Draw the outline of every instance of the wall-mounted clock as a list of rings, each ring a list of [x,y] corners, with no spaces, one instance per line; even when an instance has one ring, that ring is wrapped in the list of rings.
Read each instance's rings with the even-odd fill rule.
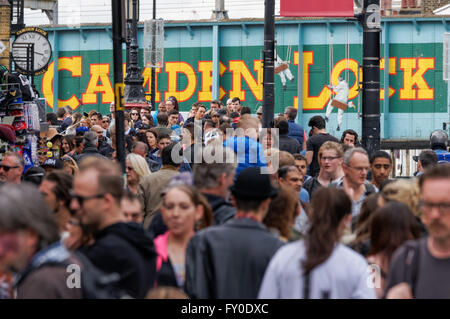
[[[47,32],[37,27],[28,27],[20,30],[16,33],[16,37],[12,45],[12,55],[16,68],[20,71],[27,72],[27,63],[31,66],[31,62],[27,62],[27,49],[27,44],[33,44],[34,53],[33,54],[34,59],[31,71],[33,75],[38,75],[43,73],[46,71],[52,55],[52,50],[51,45],[47,37]]]

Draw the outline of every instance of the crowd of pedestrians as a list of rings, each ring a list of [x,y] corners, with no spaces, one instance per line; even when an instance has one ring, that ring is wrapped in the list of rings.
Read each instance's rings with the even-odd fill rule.
[[[308,121],[309,132],[296,122],[297,110],[291,106],[275,117],[271,129],[262,129],[261,107],[252,115],[251,109],[241,105],[239,98],[229,99],[225,105],[216,99],[208,104],[194,103],[185,119],[181,113],[177,99],[172,96],[159,104],[157,110],[146,107],[129,109],[124,116],[126,158],[125,173],[121,171],[117,158],[114,103],[108,115],[94,111],[82,114],[65,107],[47,115],[50,130],[41,133],[40,164],[24,172],[25,163],[21,155],[16,153],[5,154],[0,166],[0,298],[153,298],[164,295],[180,298],[212,298],[246,299],[265,298],[450,298],[450,169],[447,134],[439,129],[430,136],[430,148],[413,159],[417,162],[417,173],[409,179],[392,179],[392,155],[381,150],[368,155],[354,130],[346,130],[338,138],[327,133],[325,118],[316,115]]]

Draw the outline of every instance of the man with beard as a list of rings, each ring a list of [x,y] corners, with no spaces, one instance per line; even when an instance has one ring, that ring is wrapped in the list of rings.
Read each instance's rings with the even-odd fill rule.
[[[420,205],[422,213],[422,221],[428,230],[429,236],[415,241],[409,241],[399,248],[393,256],[389,272],[386,297],[396,299],[400,298],[437,299],[450,299],[450,201],[449,197],[450,191],[450,164],[445,163],[433,167],[427,170],[421,175],[419,183],[420,189]]]
[[[106,159],[91,158],[82,163],[78,172],[74,178],[71,205],[71,209],[75,212],[81,223],[92,232],[95,240],[94,244],[79,249],[94,265],[107,274],[117,273],[120,277],[118,286],[134,298],[144,298],[147,293],[153,286],[156,273],[156,255],[152,239],[137,223],[127,223],[121,207],[121,201],[124,190],[122,173],[118,164]]]

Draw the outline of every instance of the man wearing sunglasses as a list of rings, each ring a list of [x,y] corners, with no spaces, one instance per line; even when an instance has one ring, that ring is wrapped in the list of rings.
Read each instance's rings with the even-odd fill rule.
[[[21,184],[21,178],[24,168],[24,161],[21,155],[17,153],[11,153],[4,156],[3,160],[0,165],[0,181],[5,182],[17,184]]]
[[[120,204],[124,192],[123,177],[119,165],[113,162],[105,159],[92,159],[83,163],[74,178],[70,207],[75,213],[81,224],[94,233],[95,243],[89,246],[80,248],[81,252],[98,268],[108,274],[117,273],[120,277],[118,284],[119,288],[124,289],[132,298],[144,298],[149,289],[153,287],[156,274],[156,256],[152,238],[145,232],[141,226],[135,223],[127,223]]]

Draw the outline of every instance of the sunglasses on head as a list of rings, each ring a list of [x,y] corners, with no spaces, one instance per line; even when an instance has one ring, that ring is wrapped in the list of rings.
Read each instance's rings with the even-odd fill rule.
[[[11,169],[17,168],[20,166],[11,166],[1,165],[0,163],[0,169],[2,169],[6,172],[7,172]]]

